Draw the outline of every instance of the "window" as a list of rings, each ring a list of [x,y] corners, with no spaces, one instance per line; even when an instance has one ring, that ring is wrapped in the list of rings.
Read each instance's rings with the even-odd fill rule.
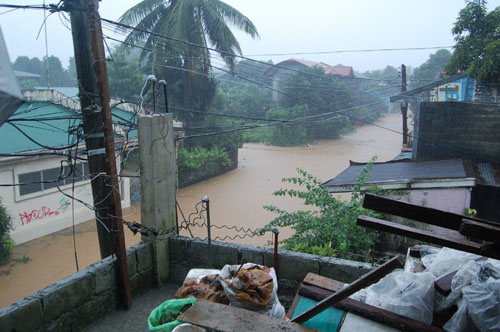
[[[19,176],[19,183],[25,184],[20,186],[20,195],[25,195],[43,190],[42,188],[42,184],[40,183],[41,179],[41,172],[37,171],[39,172],[33,172],[21,174]]]
[[[20,185],[19,190],[21,196],[30,194],[50,189],[57,187],[56,182],[61,174],[61,180],[58,181],[60,187],[67,185],[71,185],[74,181],[75,183],[87,180],[89,179],[89,169],[87,163],[77,163],[74,171],[72,174],[70,166],[64,166],[62,175],[60,167],[52,168],[34,172],[24,173],[18,175],[18,181]]]

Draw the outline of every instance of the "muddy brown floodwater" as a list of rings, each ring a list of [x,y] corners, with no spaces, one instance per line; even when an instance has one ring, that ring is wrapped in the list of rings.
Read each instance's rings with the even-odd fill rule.
[[[372,156],[377,155],[379,161],[385,161],[393,158],[400,152],[402,139],[401,135],[375,126],[362,126],[351,134],[337,140],[319,142],[310,146],[284,148],[267,146],[260,144],[246,144],[239,151],[239,163],[237,169],[226,174],[180,190],[177,195],[178,201],[186,216],[194,210],[195,205],[205,196],[210,196],[211,224],[255,228],[262,227],[274,218],[274,214],[263,209],[263,205],[275,205],[290,211],[301,209],[301,202],[290,198],[274,197],[271,193],[285,186],[280,180],[284,177],[291,177],[297,175],[296,168],[302,168],[323,181],[333,178],[349,165],[349,160],[361,162],[369,161]],[[6,306],[75,272],[76,268],[74,255],[72,229],[67,229],[18,246],[14,249],[13,260],[7,265],[0,268],[0,307]],[[79,269],[84,268],[100,259],[95,224],[94,220],[76,226],[76,238]],[[379,120],[377,125],[401,132],[401,118],[399,114],[392,114]],[[245,238],[231,241],[248,244],[265,245],[271,238],[271,234],[261,237]],[[127,220],[140,220],[140,205],[123,210]],[[237,235],[234,230],[223,230],[213,229],[211,238]],[[128,247],[139,242],[140,238],[126,231],[126,243]],[[192,229],[195,236],[206,237],[206,230]],[[292,230],[282,229],[280,235],[280,239],[290,235]]]

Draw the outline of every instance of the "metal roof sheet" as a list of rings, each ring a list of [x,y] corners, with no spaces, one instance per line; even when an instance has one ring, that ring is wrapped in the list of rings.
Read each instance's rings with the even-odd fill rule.
[[[367,180],[366,184],[373,184],[394,182],[405,183],[422,180],[457,179],[468,179],[471,177],[467,170],[462,160],[438,160],[436,161],[406,161],[379,163],[374,164],[371,169],[371,177]],[[325,183],[327,188],[340,187],[347,187],[355,184],[366,164],[353,163],[337,176]]]
[[[0,153],[16,153],[43,149],[42,145],[44,146],[57,147],[68,145],[68,128],[78,126],[81,122],[81,114],[62,106],[53,104],[49,102],[31,102],[21,106],[9,120],[18,119],[28,119],[33,121],[12,122],[29,136],[31,140],[9,123],[5,123],[0,129],[0,139],[2,143],[0,146]],[[125,123],[130,122],[136,123],[136,118],[133,113],[117,108],[113,108],[112,112],[113,118],[113,122],[118,122]],[[137,137],[137,129],[134,129],[129,132],[129,138]],[[42,121],[36,121],[41,118],[50,119]],[[39,143],[37,145],[33,140]]]

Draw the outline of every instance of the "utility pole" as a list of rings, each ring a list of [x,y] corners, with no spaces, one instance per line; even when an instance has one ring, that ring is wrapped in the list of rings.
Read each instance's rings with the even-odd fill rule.
[[[403,99],[405,100],[401,102],[401,109],[403,125],[402,127],[403,135],[403,147],[406,148],[408,144],[408,136],[407,119],[407,115],[408,105],[406,99]],[[406,67],[403,63],[401,66],[401,75],[402,79],[401,90],[401,94],[407,91]]]
[[[120,298],[122,305],[129,309],[131,305],[131,295],[123,229],[121,203],[116,164],[110,102],[110,96],[100,18],[98,10],[98,0],[65,0],[65,6],[70,12],[73,40],[83,124],[94,203],[96,210],[96,219],[100,250],[102,259],[116,253]]]

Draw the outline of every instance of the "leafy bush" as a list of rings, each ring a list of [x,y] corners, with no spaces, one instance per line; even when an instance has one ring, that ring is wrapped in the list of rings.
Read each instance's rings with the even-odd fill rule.
[[[184,170],[188,171],[201,169],[208,173],[217,172],[221,166],[226,166],[231,165],[231,160],[227,152],[215,145],[210,150],[196,145],[191,151],[185,148],[179,148],[179,159],[178,164],[179,170]]]
[[[292,122],[290,123],[286,123],[274,126],[270,128],[269,140],[269,144],[280,146],[294,146],[306,143],[307,141],[307,133],[305,127],[298,122]],[[308,109],[307,105],[298,106],[286,108],[280,107],[276,107],[270,110],[267,115],[267,119],[280,120],[290,120],[306,116]]]
[[[375,232],[356,225],[357,218],[360,214],[381,218],[381,214],[363,208],[363,197],[361,189],[371,175],[370,170],[375,158],[375,156],[363,170],[355,185],[350,201],[344,201],[331,195],[318,179],[302,169],[298,169],[299,177],[284,178],[282,181],[304,188],[306,190],[288,189],[281,189],[273,193],[277,196],[288,196],[302,199],[305,205],[313,208],[307,211],[301,210],[293,212],[288,212],[275,206],[264,206],[266,210],[274,212],[280,215],[259,231],[262,233],[274,226],[285,227],[292,227],[296,233],[282,242],[285,249],[326,256],[337,256],[341,254],[346,259],[359,259],[359,255],[366,256],[370,254],[377,237]],[[376,187],[367,189],[372,192],[378,191]]]
[[[10,237],[9,238],[9,233],[12,227],[12,218],[8,213],[6,209],[2,204],[0,199],[0,265],[4,265],[9,261],[12,251],[14,247],[14,243]]]

